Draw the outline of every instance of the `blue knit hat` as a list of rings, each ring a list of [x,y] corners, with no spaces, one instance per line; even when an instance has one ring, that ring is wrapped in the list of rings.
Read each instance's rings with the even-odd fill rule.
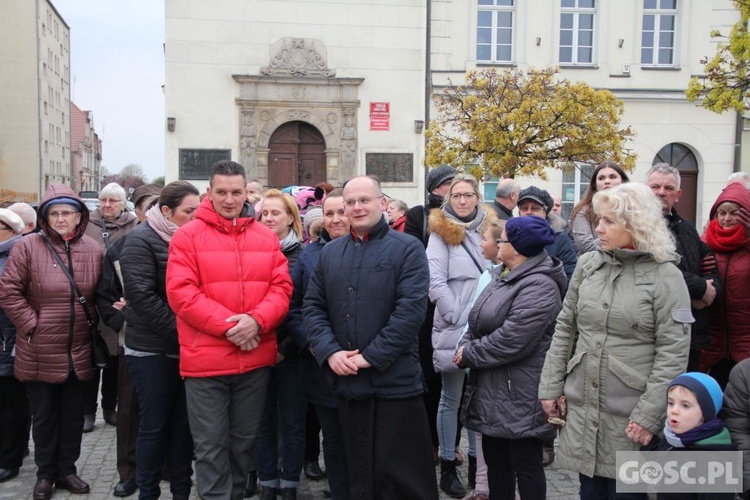
[[[74,207],[77,212],[80,212],[82,209],[82,202],[73,198],[67,197],[57,197],[59,198],[54,198],[45,203],[40,209],[39,213],[42,217],[46,217],[47,215],[48,208],[53,205],[60,204],[66,204]]]
[[[669,384],[668,390],[675,386],[681,386],[686,388],[691,391],[695,395],[702,412],[704,423],[716,417],[722,406],[723,396],[722,391],[718,383],[710,376],[706,374],[698,372],[689,372],[678,376]]]
[[[522,217],[513,217],[506,222],[505,229],[507,237],[511,244],[517,252],[527,257],[532,257],[538,254],[548,245],[555,241],[555,232],[546,220],[537,216],[524,216]]]

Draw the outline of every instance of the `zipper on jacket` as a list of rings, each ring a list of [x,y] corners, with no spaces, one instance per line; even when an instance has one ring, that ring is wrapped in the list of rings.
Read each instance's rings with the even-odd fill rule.
[[[729,326],[727,305],[726,296],[727,298],[728,274],[729,266],[731,259],[731,253],[729,253],[727,257],[727,261],[725,269],[722,283],[724,288],[722,300],[724,304],[724,329],[726,333],[725,338],[726,344],[726,348],[725,355],[726,359],[731,360],[730,347],[730,339]],[[717,266],[718,268],[718,261]]]
[[[75,308],[76,300],[75,295],[75,290],[72,283],[69,284],[71,296],[70,306],[70,316],[69,333],[67,351],[69,368],[69,372],[74,372],[74,365],[72,357],[72,347],[75,329]],[[73,272],[72,259],[69,242],[65,240],[65,246],[68,262],[68,267],[71,277],[75,278]]]

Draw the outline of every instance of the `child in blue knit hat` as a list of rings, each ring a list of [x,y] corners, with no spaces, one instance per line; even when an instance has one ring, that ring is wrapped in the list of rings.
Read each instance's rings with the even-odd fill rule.
[[[654,451],[702,451],[706,450],[723,451],[737,450],[732,441],[729,432],[717,416],[722,407],[723,395],[719,384],[707,374],[696,372],[689,372],[678,376],[669,384],[667,392],[667,416],[664,429],[664,440],[655,439],[646,449]],[[658,500],[675,498],[684,499],[696,498],[705,499],[734,499],[734,493],[670,494],[661,493],[656,496]]]

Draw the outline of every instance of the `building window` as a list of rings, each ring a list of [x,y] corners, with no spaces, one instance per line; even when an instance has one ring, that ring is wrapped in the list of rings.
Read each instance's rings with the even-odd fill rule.
[[[563,174],[561,200],[563,216],[567,219],[569,218],[575,205],[581,200],[589,186],[590,180],[596,165],[577,162],[564,168]]]
[[[594,63],[594,30],[595,0],[561,0],[560,37],[559,57],[560,63],[588,65]]]
[[[642,30],[641,55],[641,64],[651,66],[675,66],[675,40],[677,16],[677,0],[644,0],[644,6]]]
[[[513,62],[513,32],[514,0],[478,0],[476,59],[481,62],[497,62],[502,63]]]

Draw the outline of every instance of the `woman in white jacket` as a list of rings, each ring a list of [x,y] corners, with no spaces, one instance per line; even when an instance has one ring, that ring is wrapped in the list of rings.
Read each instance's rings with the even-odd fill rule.
[[[458,414],[465,375],[452,361],[456,344],[468,320],[468,314],[478,279],[487,264],[480,247],[482,225],[487,214],[481,204],[481,198],[476,179],[468,175],[458,175],[453,179],[442,209],[434,209],[429,216],[430,236],[427,251],[430,270],[430,299],[436,306],[432,336],[434,369],[442,375],[442,391],[438,410],[437,425],[440,448],[441,477],[440,488],[452,498],[461,498],[467,493],[456,472],[455,441],[458,419]],[[475,456],[473,433],[470,433],[470,455]]]

